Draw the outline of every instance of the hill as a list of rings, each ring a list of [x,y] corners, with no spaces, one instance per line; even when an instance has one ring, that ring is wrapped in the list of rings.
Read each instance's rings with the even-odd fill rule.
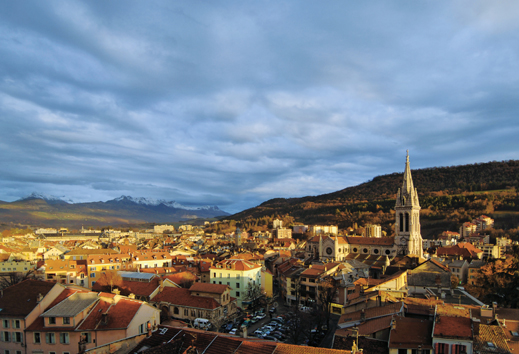
[[[519,161],[509,161],[481,163],[469,165],[431,168],[412,170],[413,181],[420,197],[422,233],[426,238],[444,230],[457,231],[459,224],[483,213],[490,214],[505,228],[516,228],[518,223],[519,199],[516,191],[519,186]],[[371,223],[381,224],[386,233],[391,234],[394,220],[393,211],[397,191],[401,186],[404,172],[378,176],[363,184],[324,195],[295,198],[278,198],[267,201],[258,206],[227,217],[244,223],[245,227],[252,225],[259,225],[258,219],[287,215],[299,222],[306,224],[337,224],[340,228]]]

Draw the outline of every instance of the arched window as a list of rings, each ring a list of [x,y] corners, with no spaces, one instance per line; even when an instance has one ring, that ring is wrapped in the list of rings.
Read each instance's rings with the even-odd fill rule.
[[[174,314],[178,315],[179,314],[179,310],[178,307],[174,307],[174,312],[173,310]]]
[[[405,231],[408,232],[409,232],[409,213],[405,213]]]
[[[399,214],[400,220],[399,224],[400,226],[400,232],[403,232],[404,230],[404,222],[403,213],[401,213]]]

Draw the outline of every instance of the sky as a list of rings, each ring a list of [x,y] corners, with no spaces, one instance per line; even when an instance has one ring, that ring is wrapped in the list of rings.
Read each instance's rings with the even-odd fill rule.
[[[106,201],[123,195],[176,201],[187,206],[216,205],[230,214],[254,207],[269,199],[319,195],[358,185],[380,175],[404,171],[407,149],[413,169],[519,159],[519,1],[311,1],[305,0],[259,1],[25,1],[0,2],[0,200],[11,202],[35,192],[68,198],[75,202]]]

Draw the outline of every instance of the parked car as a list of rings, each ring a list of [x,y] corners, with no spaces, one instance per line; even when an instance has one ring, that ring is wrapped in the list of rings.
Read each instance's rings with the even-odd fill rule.
[[[237,331],[237,328],[234,328],[228,333],[231,334],[235,335]]]
[[[276,312],[276,308],[274,307],[273,307],[268,311],[271,313],[275,313]]]
[[[276,342],[280,341],[278,339],[272,336],[268,335],[263,337],[265,339],[271,340]]]
[[[258,318],[260,320],[265,318],[266,316],[266,314],[264,313],[260,313],[255,317]]]

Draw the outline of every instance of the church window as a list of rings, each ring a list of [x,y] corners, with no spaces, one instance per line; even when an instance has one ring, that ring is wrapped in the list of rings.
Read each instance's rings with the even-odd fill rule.
[[[364,253],[368,253],[368,249],[366,248],[364,248],[363,251]]]
[[[378,249],[374,249],[373,253],[374,252],[376,254],[380,253],[379,252],[379,250]]]
[[[388,255],[391,253],[390,250],[385,250],[385,254]]]
[[[400,231],[403,232],[404,230],[403,226],[404,227],[403,213],[401,213],[399,214],[400,218],[400,222],[399,223],[400,227]]]
[[[356,253],[358,252],[358,249],[357,248],[353,248],[353,252]]]
[[[405,213],[405,231],[408,232],[409,232],[409,213]]]
[[[333,251],[331,247],[329,247],[326,249],[326,253],[329,255],[331,255]]]

